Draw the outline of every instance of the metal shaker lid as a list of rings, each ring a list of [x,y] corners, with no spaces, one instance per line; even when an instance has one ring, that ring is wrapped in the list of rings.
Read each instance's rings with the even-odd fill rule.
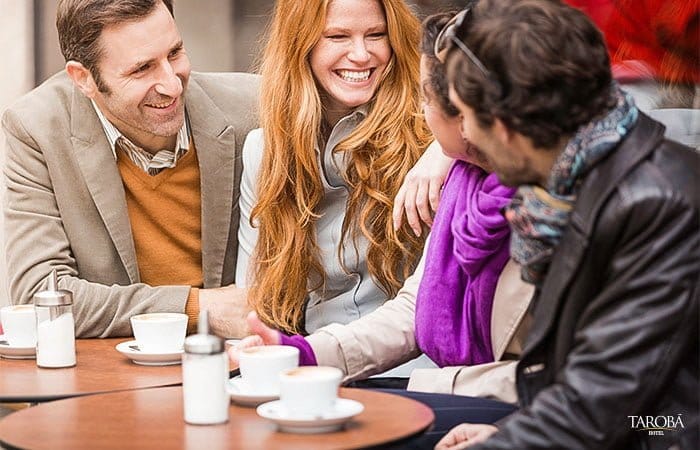
[[[33,299],[35,306],[61,306],[72,305],[73,301],[73,294],[70,290],[57,289],[57,274],[55,269],[53,269],[49,277],[49,285],[47,290],[38,292],[33,295]]]
[[[222,353],[224,350],[224,340],[214,335],[209,334],[208,311],[204,310],[199,312],[198,323],[198,333],[190,336],[185,339],[184,348],[185,352],[191,354],[201,354],[205,355]]]

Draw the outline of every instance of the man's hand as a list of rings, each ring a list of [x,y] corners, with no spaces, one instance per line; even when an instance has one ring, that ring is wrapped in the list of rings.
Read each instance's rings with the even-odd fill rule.
[[[246,321],[246,316],[251,310],[247,301],[247,289],[240,288],[233,284],[222,288],[204,289],[200,289],[199,294],[199,309],[209,311],[209,321],[212,333],[225,338],[241,338],[249,333]]]
[[[493,434],[498,431],[496,426],[485,424],[473,424],[463,423],[450,430],[436,445],[435,450],[455,450],[467,448],[478,443],[484,442]]]
[[[453,159],[443,154],[440,146],[435,140],[427,149],[415,165],[407,174],[395,198],[392,217],[395,230],[400,228],[403,220],[404,210],[409,224],[416,236],[421,236],[421,220],[432,227],[432,217],[438,206],[441,188],[452,164]]]
[[[247,317],[247,323],[252,335],[245,338],[235,345],[230,348],[228,352],[230,363],[230,368],[234,369],[239,367],[239,354],[242,349],[250,347],[265,345],[279,345],[281,342],[280,332],[269,327],[262,322],[252,310]]]

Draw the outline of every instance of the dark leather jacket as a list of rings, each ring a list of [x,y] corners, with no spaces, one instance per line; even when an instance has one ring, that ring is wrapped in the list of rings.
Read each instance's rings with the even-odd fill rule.
[[[641,114],[638,123],[621,145],[585,176],[569,226],[558,247],[544,283],[534,300],[534,320],[517,372],[517,386],[522,409],[499,423],[499,432],[486,442],[473,448],[506,449],[548,448],[563,449],[639,449],[698,448],[698,402],[700,394],[698,379],[698,341],[700,265],[700,155],[694,150],[663,138],[664,126]],[[655,424],[674,425],[659,435],[649,435],[647,416],[666,416]]]

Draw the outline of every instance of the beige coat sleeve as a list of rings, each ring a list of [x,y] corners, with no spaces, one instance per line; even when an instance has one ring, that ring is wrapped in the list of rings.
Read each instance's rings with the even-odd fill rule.
[[[415,341],[415,298],[425,265],[425,252],[414,274],[407,280],[397,297],[363,318],[346,325],[334,324],[323,328],[307,338],[315,353],[319,365],[328,365],[341,368],[346,375],[345,382],[361,379],[386,370],[411,359],[420,353]],[[510,260],[499,278],[495,297],[492,322],[492,342],[496,362],[475,366],[462,366],[428,369],[415,369],[410,376],[408,390],[476,396],[497,399],[513,403],[518,402],[515,387],[515,368],[517,360],[502,358],[512,358],[520,353],[523,339],[528,327],[527,310],[533,291],[533,287],[521,281],[519,266]]]
[[[511,403],[517,403],[517,393],[515,387],[515,370],[517,363],[517,357],[522,353],[522,346],[530,324],[530,319],[527,312],[534,290],[533,286],[522,281],[520,277],[520,267],[511,259],[506,265],[499,279],[494,299],[491,326],[492,346],[495,362],[471,366],[458,366],[435,369],[417,369],[412,372],[408,386],[409,390],[425,392],[446,393],[496,399]]]
[[[56,268],[59,278],[59,287],[73,291],[77,337],[113,337],[131,335],[129,316],[147,312],[183,312],[191,286],[151,286],[141,283],[121,177],[103,129],[89,100],[76,90],[65,72],[61,71],[8,108],[2,119],[3,133],[7,143],[3,170],[6,189],[4,200],[4,228],[6,244],[6,266],[12,303],[30,303],[35,292],[46,288],[49,273]],[[257,121],[257,76],[245,74],[192,74],[185,97],[202,175],[202,262],[205,288],[218,287],[232,283],[235,262],[237,217],[239,151],[244,137]]]
[[[395,298],[387,302],[368,315],[346,325],[334,324],[322,328],[306,338],[313,348],[318,364],[340,367],[346,375],[345,382],[361,379],[388,370],[414,358],[420,354],[415,339],[415,298],[424,269],[425,251],[414,273],[407,279]]]
[[[108,236],[101,238],[99,221],[89,221],[90,208],[86,205],[73,217],[83,223],[83,242],[71,242],[66,233],[67,218],[61,215],[55,189],[44,154],[24,131],[20,121],[8,112],[3,121],[7,145],[7,155],[4,168],[6,187],[4,211],[5,215],[6,260],[12,303],[31,303],[33,293],[48,288],[47,276],[53,268],[59,273],[59,287],[74,292],[73,312],[76,318],[76,337],[107,337],[132,335],[128,317],[135,314],[152,311],[169,312],[183,312],[186,299],[190,290],[190,286],[164,286],[155,288],[141,283],[128,285],[108,285],[88,281],[80,277],[80,269],[72,251],[77,245],[92,245],[95,265],[103,264],[109,274],[121,265],[111,248]],[[73,177],[63,183],[77,183],[80,178],[66,167],[65,172],[57,174],[59,185],[66,177]],[[74,202],[85,201],[73,198]]]
[[[472,366],[454,366],[437,369],[417,369],[413,371],[409,380],[408,390],[414,391],[453,394],[494,399],[510,403],[517,403],[517,393],[515,389],[515,370],[518,360],[506,360]]]

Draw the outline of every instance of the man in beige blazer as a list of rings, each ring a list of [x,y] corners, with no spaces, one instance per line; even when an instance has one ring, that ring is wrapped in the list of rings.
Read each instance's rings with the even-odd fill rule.
[[[66,70],[50,78],[7,110],[1,122],[7,138],[5,226],[7,264],[12,303],[30,303],[34,293],[47,287],[47,275],[55,268],[59,275],[59,287],[73,291],[77,336],[100,337],[131,335],[129,317],[146,312],[186,312],[193,318],[201,307],[210,310],[215,331],[226,336],[244,335],[245,295],[233,285],[236,259],[241,146],[248,131],[257,126],[257,77],[245,74],[193,74],[172,15],[171,0],[130,0],[131,11],[119,0],[62,0],[58,9],[59,38],[66,61]],[[192,148],[197,148],[192,172],[198,172],[201,210],[184,213],[197,221],[196,257],[176,260],[161,258],[153,251],[139,253],[134,237],[133,204],[126,205],[129,188],[119,164],[143,163],[144,173],[156,176],[164,171],[178,171]],[[188,285],[174,275],[181,266],[192,266],[196,262],[201,285]],[[165,209],[159,219],[178,234],[181,217]],[[143,282],[144,259],[164,285],[150,285]],[[130,162],[124,163],[123,144],[128,146]],[[169,235],[156,237],[169,243]]]

